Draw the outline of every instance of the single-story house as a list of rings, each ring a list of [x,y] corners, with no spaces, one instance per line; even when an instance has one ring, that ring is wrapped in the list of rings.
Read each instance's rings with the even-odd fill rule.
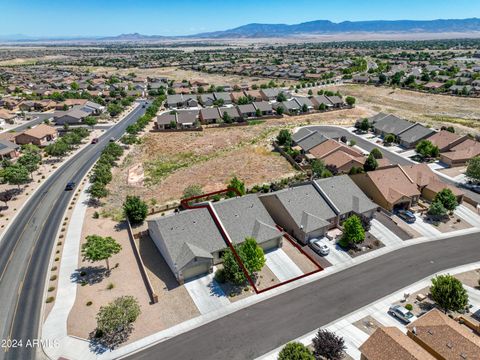
[[[430,353],[436,359],[478,359],[480,352],[480,337],[465,325],[458,322],[448,316],[439,310],[434,308],[411,323],[407,327],[407,336]]]
[[[232,99],[229,92],[214,92],[213,94],[216,100],[223,100],[223,104],[232,104]]]
[[[342,97],[338,96],[334,95],[336,96],[327,96],[328,100],[331,102],[333,107],[335,108],[339,108],[345,105],[344,101],[343,101]]]
[[[313,131],[307,128],[303,128],[292,135],[293,144],[299,147],[303,153],[308,153],[311,149],[330,139],[321,134],[317,131]]]
[[[303,110],[304,104],[307,108],[307,111],[311,111],[314,109],[314,105],[312,101],[309,98],[305,97],[297,97],[299,96],[293,98],[293,100],[299,105],[301,110]]]
[[[415,147],[417,143],[435,133],[433,129],[426,127],[419,123],[416,123],[398,135],[398,140],[400,145],[406,148],[411,148]]]
[[[359,348],[361,354],[360,360],[435,360],[436,358],[396,327],[378,327],[368,339]]]
[[[468,160],[472,158],[480,155],[480,143],[475,140],[471,139],[467,139],[452,147],[447,151],[440,154],[440,161],[452,167],[455,166],[461,166],[466,164]]]
[[[275,100],[280,93],[284,91],[283,90],[276,88],[268,88],[266,89],[261,89],[260,92],[261,96],[262,94],[262,99],[266,101],[270,101]]]
[[[173,94],[175,95],[167,95],[166,106],[169,108],[180,108],[197,107],[198,105],[198,101],[195,95]]]
[[[40,124],[23,132],[22,132],[15,136],[15,142],[20,145],[28,144],[32,144],[37,146],[42,147],[47,145],[53,141],[58,137],[58,133],[55,127],[44,124]]]
[[[200,102],[203,106],[213,106],[214,100],[215,102],[215,97],[210,93],[206,94],[202,94],[198,95],[198,98]]]
[[[341,173],[348,173],[352,167],[362,167],[365,162],[365,158],[361,152],[351,147],[346,146],[337,141],[332,139],[328,139],[310,149],[308,152],[316,158],[322,160],[327,165],[333,165]]]
[[[446,130],[442,130],[427,138],[432,144],[438,147],[440,152],[445,152],[449,150],[453,147],[468,139],[468,135],[461,136],[457,134],[450,132]]]
[[[56,125],[62,125],[67,124],[72,125],[81,124],[86,117],[90,116],[90,113],[84,111],[77,107],[73,107],[73,108],[67,111],[58,112],[54,117],[54,121]]]
[[[179,110],[176,115],[177,124],[182,128],[190,128],[195,127],[198,120],[199,111],[197,110]]]
[[[378,204],[385,209],[391,211],[399,209],[408,209],[412,204],[416,204],[421,194],[416,184],[398,164],[393,166],[381,168],[376,170],[350,176],[357,186],[374,202]]]
[[[330,108],[334,106],[333,105],[328,98],[324,95],[323,95],[312,96],[311,100],[314,105],[314,107],[318,110],[322,103],[326,108]]]
[[[399,118],[394,115],[388,115],[384,117],[375,121],[373,125],[375,133],[383,137],[388,134],[392,134],[397,136],[414,125],[412,122]]]
[[[273,108],[276,110],[280,107],[282,107],[285,113],[287,113],[291,115],[299,114],[301,110],[301,106],[294,100],[287,100],[289,101],[278,102],[273,104]]]
[[[242,116],[241,116],[236,107],[220,107],[219,110],[221,116],[223,119],[225,113],[234,121],[239,121],[243,120]]]
[[[165,112],[157,116],[156,120],[157,128],[160,130],[168,129],[172,128],[176,128],[177,123],[176,120],[176,114],[173,112]]]
[[[252,118],[256,117],[256,109],[253,104],[245,104],[243,105],[238,105],[237,108],[238,111],[241,116],[246,119],[248,118]]]
[[[221,120],[222,116],[221,116],[218,108],[204,108],[200,110],[200,113],[199,118],[202,124],[206,124],[219,123]]]
[[[227,243],[208,209],[200,208],[180,212],[168,216],[160,217],[147,221],[149,234],[175,276],[180,283],[197,276],[212,272],[213,265],[221,263],[223,253],[228,247]],[[248,237],[253,237],[265,251],[282,245],[283,233],[277,229],[274,222],[259,199],[256,195],[248,195],[217,202],[213,206],[219,222],[225,230],[230,241],[236,245],[241,244]]]
[[[14,123],[16,118],[17,118],[17,115],[8,111],[4,109],[0,109],[0,122],[13,124]]]
[[[17,158],[20,154],[19,154],[18,150],[20,146],[10,141],[6,140],[0,140],[0,159],[13,159]]]
[[[249,91],[244,91],[245,95],[250,97],[256,101],[259,102],[261,102],[263,99],[262,93],[258,90],[247,90]]]
[[[256,110],[258,110],[257,109],[261,111],[262,116],[268,116],[273,115],[273,110],[272,106],[269,102],[265,101],[255,101],[257,102],[253,102],[253,104]]]

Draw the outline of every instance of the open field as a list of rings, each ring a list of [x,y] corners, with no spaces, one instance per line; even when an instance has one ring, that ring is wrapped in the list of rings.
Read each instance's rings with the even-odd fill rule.
[[[331,89],[338,90],[343,94],[353,96],[357,98],[358,106],[376,112],[382,111],[395,114],[401,117],[430,124],[436,127],[452,124],[465,132],[469,132],[472,129],[480,129],[480,99],[474,98],[466,98],[451,96],[429,94],[406,90],[364,85],[343,85],[341,86],[331,87]]]
[[[158,205],[181,198],[184,189],[189,185],[198,184],[207,192],[223,189],[231,177],[235,175],[244,181],[248,187],[258,184],[267,183],[295,175],[296,171],[283,157],[272,151],[271,142],[281,128],[286,127],[293,128],[302,124],[337,124],[346,125],[353,124],[356,119],[373,114],[365,109],[358,108],[319,114],[312,114],[294,117],[285,117],[281,119],[272,119],[257,125],[222,128],[208,128],[201,132],[149,133],[143,137],[142,144],[135,146],[119,167],[114,169],[113,180],[109,185],[110,194],[104,204],[104,214],[117,215],[127,194],[136,194],[149,201],[154,200]],[[127,185],[128,169],[139,163],[143,165],[146,173],[145,187],[135,187]]]

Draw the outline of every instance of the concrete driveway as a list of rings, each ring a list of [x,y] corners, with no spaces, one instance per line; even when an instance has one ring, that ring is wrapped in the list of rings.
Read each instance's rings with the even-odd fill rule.
[[[266,263],[268,267],[281,282],[303,275],[302,271],[295,263],[283,250],[279,248],[265,253]]]
[[[330,251],[329,255],[323,256],[323,257],[334,266],[338,264],[344,263],[352,261],[352,258],[342,249],[335,243],[330,242],[327,238],[323,238],[318,241],[320,242],[327,245],[329,247]]]
[[[480,227],[480,216],[466,206],[464,205],[460,205],[455,209],[454,213],[472,225],[476,227]]]
[[[230,304],[230,302],[218,283],[214,279],[215,268],[213,273],[201,277],[187,282],[184,285],[201,314],[205,314]]]
[[[396,235],[379,221],[373,218],[371,222],[371,227],[369,231],[373,236],[379,240],[386,246],[390,246],[403,244],[403,240]]]
[[[424,221],[424,219],[418,214],[414,214],[416,218],[416,219],[415,223],[409,224],[407,225],[409,226],[417,232],[421,234],[423,236],[429,237],[433,237],[442,234],[437,228],[430,224]]]

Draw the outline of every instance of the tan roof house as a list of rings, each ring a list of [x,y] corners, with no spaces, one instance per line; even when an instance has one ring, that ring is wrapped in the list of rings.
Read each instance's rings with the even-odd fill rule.
[[[57,130],[53,127],[45,124],[39,124],[38,126],[34,127],[23,132],[15,136],[15,142],[20,145],[29,144],[33,144],[42,147],[47,145],[53,141],[57,138],[58,134]]]
[[[440,152],[444,152],[449,150],[453,147],[468,139],[468,137],[459,135],[445,130],[441,130],[441,131],[434,134],[426,139],[434,145],[438,146]]]
[[[440,154],[440,160],[446,164],[450,166],[461,166],[466,164],[466,162],[472,158],[480,155],[480,143],[472,139],[467,139],[453,147],[448,151]]]
[[[376,329],[374,333],[362,344],[360,348],[362,360],[434,360],[435,358],[414,341],[404,334],[396,327],[381,327]]]
[[[408,330],[407,335],[413,340],[425,349],[437,359],[455,360],[460,359],[464,359],[468,360],[480,358],[480,337],[472,332],[464,325],[460,324],[437,309],[433,309],[412,323],[407,326]]]
[[[332,139],[329,139],[308,150],[315,158],[323,160],[326,165],[335,166],[340,173],[348,173],[352,167],[362,167],[366,159],[360,151],[344,145]]]

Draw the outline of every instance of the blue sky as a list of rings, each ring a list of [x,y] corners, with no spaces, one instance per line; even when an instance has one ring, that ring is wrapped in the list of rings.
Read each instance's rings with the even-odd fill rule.
[[[36,36],[96,36],[114,35],[137,32],[144,34],[167,35],[183,35],[209,31],[229,29],[252,22],[289,24],[321,19],[335,21],[421,19],[480,17],[480,0],[474,0],[310,0],[225,0],[221,1],[205,0],[156,0],[32,0],[0,0],[0,35],[21,34]]]

